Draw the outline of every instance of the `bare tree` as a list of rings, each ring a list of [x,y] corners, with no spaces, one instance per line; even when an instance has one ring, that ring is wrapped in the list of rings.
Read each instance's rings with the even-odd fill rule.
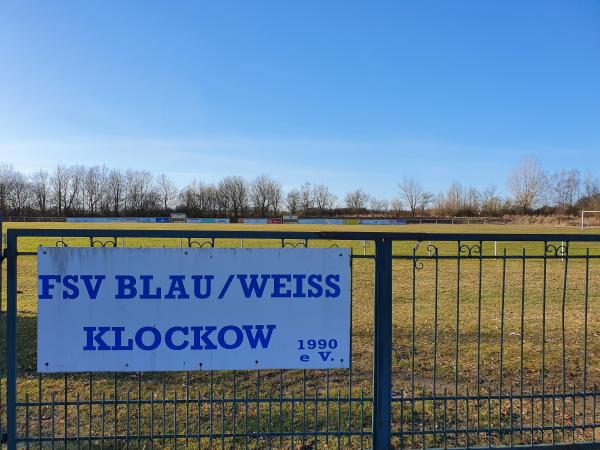
[[[218,187],[219,202],[221,206],[225,211],[230,213],[234,218],[238,218],[248,207],[248,197],[249,191],[247,182],[241,176],[227,176],[220,181]]]
[[[358,189],[353,191],[346,194],[345,199],[345,203],[347,208],[352,209],[356,216],[360,211],[365,209],[369,200],[369,196],[362,189]]]
[[[294,215],[298,213],[301,207],[301,195],[299,189],[291,189],[287,194],[286,199],[286,203],[287,209],[290,214]]]
[[[264,218],[267,214],[268,208],[268,184],[270,183],[270,179],[265,175],[261,175],[255,179],[252,183],[250,187],[250,200],[253,207],[257,215]]]
[[[445,207],[446,213],[450,215],[456,215],[465,208],[465,197],[464,188],[461,184],[457,182],[453,182],[448,189],[446,196]]]
[[[37,210],[43,215],[45,216],[50,194],[49,173],[44,170],[39,170],[31,176],[30,181],[34,203]]]
[[[66,189],[64,192],[64,210],[65,216],[70,215],[75,208],[84,206],[78,203],[77,200],[81,196],[86,172],[85,166],[72,166],[67,169],[69,176],[68,174]]]
[[[281,208],[283,196],[283,190],[281,184],[277,181],[273,181],[269,188],[269,204],[271,211],[273,215],[277,215]]]
[[[481,211],[481,196],[478,190],[472,186],[467,189],[465,194],[466,196],[466,211],[471,214],[476,215],[480,215]]]
[[[421,211],[421,215],[425,215],[425,212],[428,206],[432,203],[434,196],[431,192],[427,191],[424,191],[421,195],[419,201],[419,205],[418,205]]]
[[[382,213],[386,213],[389,210],[390,204],[388,200],[384,199],[371,198],[370,203],[370,208],[374,214],[376,212]]]
[[[404,177],[402,182],[398,184],[400,195],[405,204],[409,207],[411,213],[414,217],[418,208],[420,208],[424,211],[425,207],[431,202],[433,195],[425,190],[421,184],[410,177]]]
[[[503,206],[503,202],[501,198],[496,194],[497,187],[493,185],[483,190],[481,197],[481,210],[484,216],[499,216],[502,212]]]
[[[153,175],[146,171],[138,171],[128,170],[125,175],[126,183],[126,203],[129,210],[135,213],[142,213],[149,210],[155,209],[159,201],[158,195],[152,191],[153,181]]]
[[[59,216],[63,215],[64,211],[64,207],[65,197],[69,180],[70,175],[68,169],[62,165],[58,165],[51,176],[51,189],[53,201],[56,208],[56,211]]]
[[[300,188],[300,208],[304,215],[309,215],[312,209],[314,209],[314,197],[312,187],[310,183],[306,181]]]
[[[401,199],[397,198],[396,198],[394,199],[393,199],[390,205],[390,209],[396,214],[397,214],[401,213],[403,209],[403,205]]]
[[[198,192],[198,206],[202,214],[206,214],[216,212],[218,205],[218,188],[213,184],[205,184],[201,183],[198,187],[197,194]]]
[[[97,166],[87,168],[83,177],[82,189],[84,201],[84,206],[90,214],[94,215],[98,212],[102,199],[104,196],[105,188],[106,168]]]
[[[217,190],[213,184],[205,184],[194,180],[182,189],[179,194],[179,200],[182,206],[188,214],[197,214],[202,215],[213,212],[214,213],[217,208],[217,199],[218,195]]]
[[[9,200],[13,186],[14,181],[15,177],[15,171],[11,165],[5,164],[0,164],[0,211],[3,215],[7,215],[9,204]]]
[[[250,200],[257,215],[261,217],[266,217],[270,211],[277,212],[282,196],[282,191],[280,183],[272,179],[266,175],[261,175],[254,180],[250,186]]]
[[[194,214],[198,208],[198,185],[196,180],[193,181],[180,190],[178,196],[179,203],[181,208],[183,208],[188,215]]]
[[[519,208],[525,213],[531,210],[536,204],[536,202],[545,184],[545,175],[544,171],[535,158],[526,158],[521,161],[519,166],[513,169],[508,178],[508,187],[512,194],[515,201]]]
[[[323,216],[323,213],[327,210],[331,210],[335,204],[337,200],[336,196],[330,191],[328,187],[323,184],[313,186],[313,194],[314,204],[318,211],[319,216]]]
[[[157,191],[160,197],[160,200],[163,207],[165,214],[168,214],[170,208],[173,201],[176,199],[178,192],[177,188],[173,182],[168,176],[164,174],[159,175],[156,181]]]
[[[477,189],[473,187],[466,187],[458,182],[453,182],[445,194],[440,194],[437,199],[437,206],[439,211],[446,215],[468,215],[472,216],[479,215],[481,211],[481,197]]]
[[[12,184],[9,196],[9,206],[18,217],[22,212],[28,205],[31,198],[31,187],[26,177],[20,172],[15,171],[13,175]]]
[[[577,169],[569,170],[563,170],[551,176],[552,182],[551,188],[553,195],[555,204],[561,209],[565,210],[573,207],[579,198],[581,183],[581,178],[580,173]]]
[[[118,216],[124,203],[126,184],[125,176],[121,170],[117,169],[112,169],[108,174],[106,182],[106,188],[105,197],[107,200],[108,210],[112,212],[113,215]]]
[[[600,193],[600,182],[598,178],[593,174],[591,172],[587,172],[584,177],[582,182],[583,186],[583,195],[586,197],[590,197],[596,195]]]

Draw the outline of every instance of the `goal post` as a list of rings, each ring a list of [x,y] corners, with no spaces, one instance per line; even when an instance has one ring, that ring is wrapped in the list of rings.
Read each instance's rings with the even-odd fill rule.
[[[600,214],[600,210],[583,210],[585,211],[581,211],[581,228],[583,229],[585,226],[585,216],[587,215],[596,214]]]
[[[170,222],[173,223],[186,223],[187,221],[187,215],[184,213],[171,213],[170,216]]]

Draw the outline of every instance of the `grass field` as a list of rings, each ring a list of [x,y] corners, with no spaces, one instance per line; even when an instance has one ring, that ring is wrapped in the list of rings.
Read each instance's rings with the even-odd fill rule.
[[[458,242],[430,242],[438,248],[438,258],[427,259],[429,242],[422,242],[415,251],[418,261],[411,259],[415,241],[394,242],[394,254],[410,257],[393,261],[393,377],[395,446],[422,446],[543,442],[593,439],[595,430],[582,427],[595,419],[595,401],[584,396],[539,398],[539,393],[592,391],[600,379],[600,260],[580,258],[587,253],[600,256],[599,244],[572,243],[569,247],[569,258],[526,259],[520,256],[544,255],[544,243],[483,242],[483,255],[497,258],[457,258]],[[353,349],[352,370],[317,371],[203,372],[156,374],[77,374],[39,377],[36,371],[36,257],[19,257],[18,276],[18,398],[29,406],[19,408],[19,435],[62,437],[66,432],[76,446],[77,428],[84,435],[120,436],[104,446],[121,446],[122,438],[131,436],[133,448],[143,448],[151,443],[160,448],[184,444],[198,448],[244,447],[261,448],[369,448],[371,407],[374,265],[372,258],[353,259]],[[481,225],[461,226],[442,225],[418,226],[176,225],[16,223],[4,227],[57,228],[148,228],[222,230],[330,231],[334,230],[481,233],[580,233],[579,229]],[[127,239],[116,242],[126,247],[187,247],[186,239]],[[278,240],[217,239],[216,247],[280,247]],[[40,245],[55,245],[56,239],[23,238],[18,249],[32,252]],[[373,255],[373,242],[334,242],[341,246],[351,246],[355,255]],[[89,246],[89,239],[64,239],[69,246]],[[253,437],[248,444],[242,436],[220,439],[223,433],[237,435],[246,431]],[[0,347],[5,351],[5,316],[3,312]],[[515,399],[485,400],[501,391]],[[310,241],[309,247],[330,246],[333,241]],[[326,430],[340,430],[342,436],[326,436]],[[6,364],[4,358],[0,362],[4,387]],[[456,431],[447,442],[443,429]],[[190,437],[199,432],[204,437],[197,442]],[[2,295],[2,311],[6,310],[6,295]],[[137,439],[138,434],[157,439]],[[505,431],[519,427],[519,434]],[[175,432],[181,439],[167,438]],[[470,247],[479,242],[462,242]],[[254,401],[244,403],[245,395]],[[455,393],[464,400],[453,400]],[[470,398],[479,392],[481,399]]]

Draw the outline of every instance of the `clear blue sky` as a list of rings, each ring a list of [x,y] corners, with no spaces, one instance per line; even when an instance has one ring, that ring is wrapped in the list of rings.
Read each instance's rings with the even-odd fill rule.
[[[412,175],[436,193],[455,180],[482,188],[493,183],[504,191],[507,173],[524,155],[535,155],[546,169],[577,168],[598,172],[600,168],[600,2],[595,0],[354,2],[350,1],[176,1],[51,1],[3,0],[0,5],[0,160],[25,171],[56,166],[57,162],[141,168],[169,174],[180,184],[195,178],[211,182],[226,174],[240,174],[250,178],[265,172],[281,180],[286,188],[308,181],[328,183],[339,195],[358,185],[376,196],[392,198],[403,175]]]

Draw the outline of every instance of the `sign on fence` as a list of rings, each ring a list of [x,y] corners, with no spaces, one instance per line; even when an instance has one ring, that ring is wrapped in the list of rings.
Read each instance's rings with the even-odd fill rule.
[[[38,249],[38,372],[213,370],[282,368],[348,368],[350,359],[350,249],[218,249],[186,248],[180,249],[82,248],[42,248]]]
[[[212,223],[229,224],[230,222],[229,218],[187,218],[186,222],[189,223]]]
[[[404,225],[406,224],[406,220],[404,219],[359,219],[358,223],[362,225]]]

